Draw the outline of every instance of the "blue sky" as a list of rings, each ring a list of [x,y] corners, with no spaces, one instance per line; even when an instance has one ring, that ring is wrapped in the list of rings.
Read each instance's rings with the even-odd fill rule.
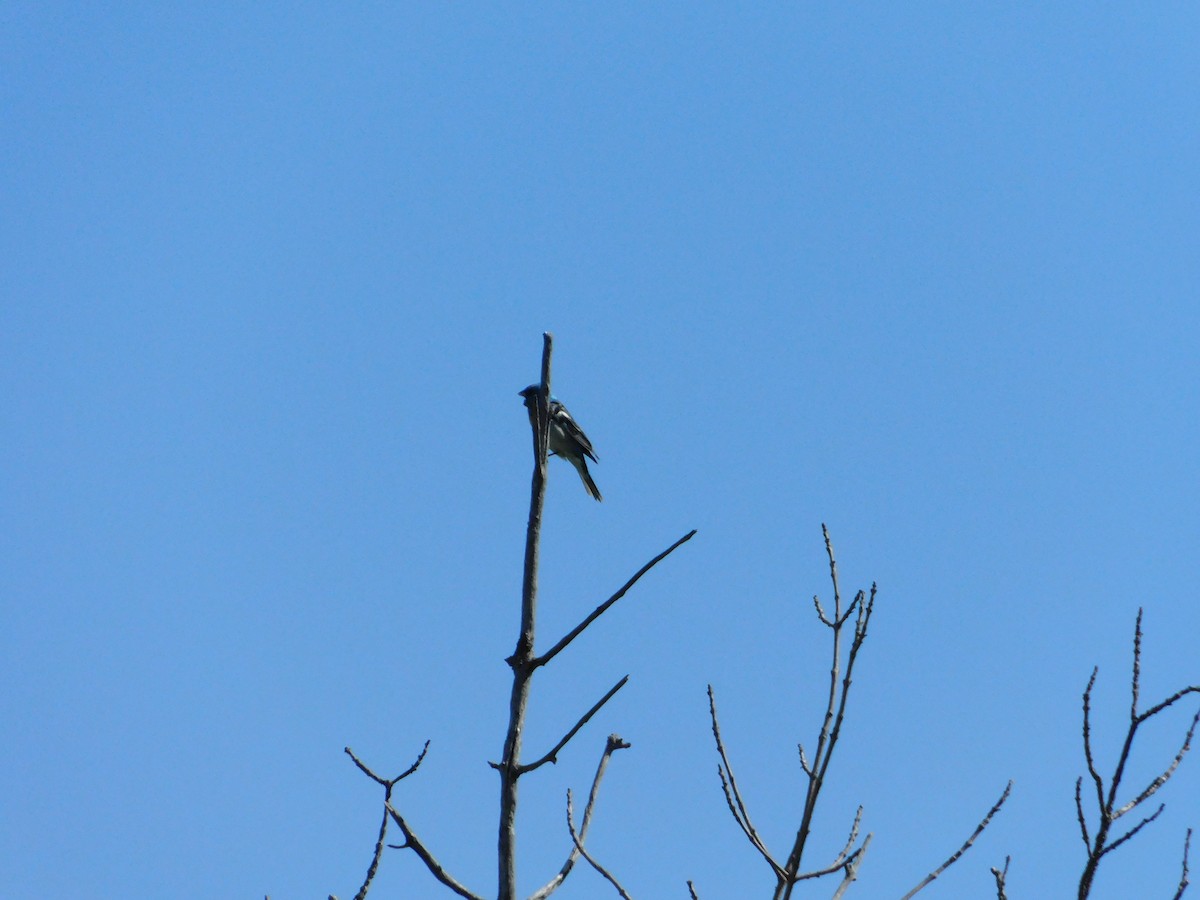
[[[497,778],[518,602],[530,466],[528,428],[516,391],[537,377],[543,330],[555,333],[554,386],[594,440],[604,504],[591,502],[568,467],[553,463],[545,521],[540,636],[547,647],[657,552],[693,527],[700,532],[535,680],[526,749],[537,756],[622,674],[631,681],[559,759],[522,782],[520,886],[540,886],[566,855],[563,794],[586,789],[608,732],[630,740],[605,781],[590,847],[638,897],[683,897],[690,877],[706,899],[768,895],[771,881],[723,807],[706,715],[705,684],[715,684],[730,750],[760,831],[782,855],[798,820],[803,785],[794,745],[815,741],[829,650],[808,598],[829,593],[819,525],[829,523],[847,590],[879,582],[880,597],[813,847],[814,863],[839,845],[859,802],[874,839],[853,896],[898,897],[958,846],[1011,777],[1015,795],[970,854],[922,896],[993,896],[990,868],[1012,854],[1011,897],[1067,896],[1084,863],[1071,796],[1082,764],[1079,697],[1094,664],[1099,759],[1110,768],[1123,732],[1134,614],[1146,607],[1143,696],[1153,700],[1200,679],[1196,598],[1200,173],[1200,17],[1187,5],[1006,4],[518,5],[122,4],[118,10],[17,2],[0,8],[0,382],[3,386],[0,577],[1,895],[12,896],[352,897],[370,857],[380,796],[341,752],[347,743],[382,772],[400,772],[431,738],[426,764],[397,791],[398,804],[448,868],[477,892],[493,892]],[[1189,758],[1162,794],[1168,810],[1143,836],[1104,862],[1093,898],[1171,895],[1186,827],[1200,825],[1200,763]],[[1149,725],[1136,746],[1129,787],[1150,780],[1176,751],[1195,703]],[[441,896],[411,853],[388,856],[372,896]],[[594,872],[576,870],[559,897],[609,896]]]

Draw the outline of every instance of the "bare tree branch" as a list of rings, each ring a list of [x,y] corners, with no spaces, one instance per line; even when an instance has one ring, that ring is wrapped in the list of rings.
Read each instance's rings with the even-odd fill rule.
[[[550,650],[531,661],[534,667],[544,666],[564,649],[594,621],[618,601],[651,569],[680,546],[691,539],[697,532],[693,529],[648,562],[636,573],[614,594],[598,607],[554,645]]]
[[[1082,839],[1085,846],[1085,851],[1090,852],[1091,844],[1087,827],[1085,814],[1082,806],[1081,793],[1082,777],[1078,777],[1076,782],[1075,789],[1075,800],[1077,815],[1077,819],[1080,826]]]
[[[864,808],[860,805],[857,809],[847,841],[830,866],[820,872],[813,872],[798,876],[797,880],[802,880],[833,872],[843,867],[846,861],[851,855],[852,848],[858,837]]]
[[[1180,749],[1166,769],[1132,800],[1118,807],[1117,797],[1138,728],[1149,719],[1162,712],[1187,695],[1200,692],[1200,686],[1193,685],[1184,688],[1139,714],[1143,610],[1139,609],[1135,626],[1129,723],[1107,791],[1095,765],[1091,747],[1090,718],[1091,695],[1096,679],[1095,668],[1084,692],[1084,716],[1083,733],[1085,757],[1089,771],[1097,787],[1098,803],[1098,820],[1094,834],[1088,841],[1088,831],[1077,789],[1077,813],[1088,850],[1087,860],[1079,883],[1078,899],[1084,900],[1088,897],[1101,859],[1131,839],[1160,815],[1165,807],[1161,806],[1116,840],[1110,840],[1111,827],[1121,817],[1138,808],[1158,791],[1173,775],[1190,747],[1200,716],[1200,709],[1193,718]],[[1185,879],[1186,883],[1186,851],[1185,847]]]
[[[401,830],[405,838],[405,843],[401,845],[388,845],[394,849],[412,849],[438,881],[460,896],[472,900],[484,900],[481,896],[473,893],[452,877],[422,843],[393,806],[389,803],[386,807],[388,813]]]
[[[818,599],[814,598],[819,618],[832,631],[832,657],[827,705],[814,756],[807,768],[808,786],[801,821],[790,853],[784,868],[786,875],[777,885],[773,900],[788,900],[799,877],[805,845],[811,832],[812,819],[845,718],[854,665],[859,651],[866,638],[877,592],[877,585],[873,584],[869,594],[860,590],[849,605],[843,610],[836,558],[827,526],[821,526],[829,564],[834,603],[833,617],[827,616]],[[842,629],[852,613],[856,615],[853,634],[842,675]]]
[[[840,900],[857,877],[857,872],[862,863],[872,839],[873,835],[869,833],[858,850],[849,857],[845,866],[843,879],[836,891],[832,896],[832,900]]]
[[[531,680],[536,667],[533,663],[534,655],[541,527],[546,485],[553,335],[544,331],[540,389],[537,394],[533,433],[534,462],[522,584],[520,629],[514,653],[507,660],[513,673],[509,717],[501,758],[497,768],[501,784],[497,863],[498,869],[498,900],[516,900],[516,816],[521,747]]]
[[[784,870],[773,858],[758,834],[752,823],[736,781],[721,735],[715,703],[714,689],[710,683],[707,689],[709,701],[712,730],[720,759],[718,771],[726,801],[731,813],[747,838],[768,864],[777,878],[785,877]]]
[[[990,871],[995,878],[997,890],[997,900],[1007,900],[1006,889],[1006,879],[1011,860],[1011,856],[1006,856],[1005,862],[1003,870],[992,867]]]
[[[385,788],[384,809],[371,862],[364,880],[354,900],[365,900],[373,880],[377,873],[385,844],[388,819],[387,805],[389,804],[394,786],[399,782],[415,772],[423,761],[430,745],[428,739],[413,764],[401,774],[391,779],[384,779],[369,768],[348,746],[344,748],[344,752],[349,755],[357,767],[370,778]]]
[[[1167,782],[1178,767],[1190,747],[1197,725],[1200,720],[1200,708],[1193,719],[1180,750],[1166,769],[1136,798],[1114,813],[1114,818],[1120,817],[1145,801]]]
[[[353,751],[349,746],[345,747],[344,751],[362,772],[382,786],[393,785],[413,774],[421,764],[429,748],[431,741],[427,740],[413,764],[401,774],[392,779],[385,779],[373,772]]]
[[[1192,830],[1190,827],[1186,833],[1182,862],[1182,869],[1181,876],[1177,891],[1173,897],[1173,900],[1181,900],[1189,884],[1189,862],[1188,860]]]
[[[587,851],[584,847],[581,839],[575,828],[573,820],[572,798],[570,789],[568,790],[567,799],[567,819],[569,832],[577,850],[588,863],[613,886],[623,900],[633,900],[613,875],[598,863]]]
[[[1146,826],[1158,818],[1165,808],[1165,804],[1160,804],[1159,808],[1151,815],[1143,818],[1141,822],[1121,837],[1104,847],[1099,851],[1099,855],[1102,856],[1116,849],[1134,836]]]
[[[547,763],[556,763],[558,753],[578,732],[629,680],[629,674],[621,679],[599,700],[586,712],[549,752],[535,762],[520,767],[520,773],[524,774],[534,770]]]
[[[588,801],[585,808],[579,831],[580,842],[586,839],[598,793],[599,787],[612,754],[618,750],[630,748],[630,744],[614,733],[609,736],[590,789]],[[563,866],[553,879],[531,896],[528,900],[544,900],[554,892],[566,879],[580,855],[579,850],[573,846]]]
[[[1090,727],[1090,711],[1091,695],[1098,673],[1098,667],[1094,667],[1093,671],[1083,695],[1083,737],[1085,756],[1089,773],[1095,785],[1098,805],[1102,810],[1104,806],[1104,783],[1095,765],[1091,746]]]
[[[960,858],[973,844],[1003,805],[1010,795],[1013,783],[1010,779],[998,800],[980,822],[972,834],[956,852],[939,867],[928,875],[924,880],[908,893],[903,896],[902,900],[908,900],[931,883]]]
[[[1143,713],[1139,717],[1139,722],[1144,721],[1152,717],[1173,704],[1188,694],[1196,693],[1200,693],[1200,685],[1192,685],[1179,690],[1175,694]]]

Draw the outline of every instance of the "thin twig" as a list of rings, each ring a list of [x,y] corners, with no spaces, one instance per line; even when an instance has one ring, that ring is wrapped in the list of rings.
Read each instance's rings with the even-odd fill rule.
[[[405,843],[401,845],[388,845],[396,849],[412,849],[422,861],[433,876],[441,883],[460,896],[472,900],[483,900],[480,896],[470,891],[450,875],[438,861],[420,841],[394,807],[389,803],[385,806],[391,817],[401,830],[405,838]]]
[[[648,562],[636,573],[615,593],[592,612],[545,653],[531,660],[532,667],[544,666],[564,649],[594,621],[618,601],[651,569],[680,546],[691,539],[697,533],[694,528]]]
[[[1143,611],[1139,609],[1135,626],[1129,725],[1107,791],[1095,766],[1091,745],[1090,716],[1091,693],[1096,679],[1095,669],[1084,693],[1084,716],[1083,733],[1085,757],[1089,771],[1097,787],[1098,803],[1098,821],[1094,836],[1088,841],[1088,832],[1077,790],[1077,812],[1088,849],[1088,857],[1079,883],[1078,898],[1084,900],[1088,897],[1101,859],[1134,837],[1144,828],[1159,817],[1164,809],[1163,805],[1117,839],[1109,841],[1109,833],[1116,820],[1138,808],[1158,791],[1174,774],[1190,746],[1200,719],[1200,709],[1193,718],[1181,748],[1167,768],[1133,799],[1117,808],[1117,796],[1138,728],[1150,718],[1160,713],[1185,696],[1200,692],[1200,686],[1192,685],[1184,688],[1139,714]]]
[[[1115,819],[1125,814],[1145,801],[1167,782],[1174,773],[1189,749],[1198,723],[1200,719],[1200,709],[1198,709],[1188,730],[1181,748],[1167,768],[1139,795],[1113,814]]]
[[[864,808],[860,805],[857,809],[847,841],[836,857],[834,863],[827,867],[827,872],[837,871],[851,855],[851,851],[859,833]],[[810,873],[797,879],[815,877],[815,873]]]
[[[878,587],[873,584],[868,595],[860,590],[847,608],[843,611],[836,557],[827,525],[822,524],[822,529],[833,591],[834,608],[832,618],[826,615],[818,600],[814,598],[819,618],[832,631],[832,657],[827,705],[815,752],[810,765],[805,766],[808,783],[800,825],[784,868],[785,875],[778,881],[773,900],[789,900],[800,873],[805,845],[810,835],[813,817],[844,722],[854,667],[858,653],[865,641]],[[853,635],[842,674],[842,629],[852,613],[856,615]],[[847,876],[851,876],[861,862],[865,841],[857,856],[846,867]],[[847,877],[839,891],[844,892],[854,877]]]
[[[412,775],[420,766],[429,748],[431,741],[427,740],[413,764],[399,775],[392,779],[384,779],[372,771],[353,751],[349,746],[344,748],[344,752],[349,755],[358,768],[373,780],[383,786],[392,785]]]
[[[598,863],[583,846],[581,836],[577,833],[573,820],[572,795],[568,788],[567,799],[567,819],[569,832],[574,843],[581,856],[601,875],[614,887],[623,900],[633,900],[613,875]]]
[[[1143,818],[1141,822],[1121,837],[1100,849],[1099,855],[1103,856],[1116,849],[1138,833],[1146,826],[1158,818],[1165,808],[1165,804],[1160,804],[1159,808],[1151,815]]]
[[[868,833],[861,846],[846,862],[843,879],[838,888],[832,896],[832,900],[840,900],[851,885],[856,880],[858,870],[861,866],[872,839],[874,833]]]
[[[1200,685],[1191,685],[1180,690],[1165,700],[1143,713],[1139,717],[1139,723],[1148,719],[1170,706],[1188,694],[1196,693],[1200,693]]]
[[[997,900],[1007,900],[1006,889],[1006,879],[1011,860],[1011,856],[1006,856],[1003,871],[992,866],[991,871],[995,879],[997,888]]]
[[[903,896],[900,900],[908,900],[931,883],[960,858],[974,843],[1006,801],[1011,793],[1013,782],[1010,780],[998,800],[980,822],[972,834],[957,851],[940,866],[928,875],[924,880],[908,893]]]
[[[718,771],[728,806],[733,817],[748,839],[768,864],[778,879],[786,876],[784,870],[773,858],[758,834],[750,818],[735,777],[722,739],[715,703],[715,695],[711,683],[707,689],[713,734],[721,762]]]
[[[1181,876],[1177,891],[1172,900],[1181,900],[1181,899],[1189,884],[1189,855],[1190,843],[1192,835],[1192,829],[1188,828],[1185,839],[1182,862],[1182,869]]]
[[[348,745],[344,751],[364,774],[385,788],[384,809],[375,847],[364,881],[355,896],[355,900],[365,900],[380,864],[385,845],[388,820],[387,806],[390,802],[394,786],[415,772],[423,761],[430,745],[428,740],[412,765],[401,774],[391,779],[384,779],[368,767],[353,751]]]
[[[629,674],[621,679],[599,700],[586,712],[549,752],[536,761],[527,765],[522,765],[519,770],[520,774],[524,774],[534,770],[547,763],[556,763],[558,753],[601,708],[628,682]]]
[[[1077,815],[1077,819],[1080,826],[1082,839],[1085,846],[1085,851],[1090,853],[1091,849],[1091,843],[1090,839],[1084,811],[1082,807],[1081,793],[1082,777],[1078,777],[1075,786],[1075,800]]]
[[[615,733],[609,736],[590,789],[588,801],[585,808],[579,831],[581,841],[585,839],[590,825],[601,782],[612,754],[618,750],[630,748],[631,744],[625,741]],[[529,900],[546,900],[566,879],[580,855],[578,849],[573,846],[561,870],[547,884],[530,896]]]
[[[1091,746],[1090,727],[1090,713],[1091,695],[1098,673],[1098,667],[1094,667],[1083,696],[1083,737],[1085,756],[1088,769],[1096,788],[1098,806],[1102,809],[1104,808],[1104,783],[1095,765]]]

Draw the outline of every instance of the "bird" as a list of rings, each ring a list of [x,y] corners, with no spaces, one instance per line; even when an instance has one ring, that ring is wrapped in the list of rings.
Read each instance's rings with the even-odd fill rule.
[[[588,469],[587,459],[598,462],[590,440],[562,403],[552,396],[549,402],[549,431],[548,442],[551,453],[564,459],[576,469],[589,495],[599,502],[603,499]],[[518,393],[524,400],[531,423],[536,429],[537,401],[540,387],[534,383]]]

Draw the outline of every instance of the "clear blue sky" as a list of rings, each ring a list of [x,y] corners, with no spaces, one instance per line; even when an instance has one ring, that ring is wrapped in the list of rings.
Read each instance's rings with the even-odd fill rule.
[[[683,897],[691,877],[706,900],[769,895],[770,877],[723,808],[706,714],[705,683],[715,683],[731,751],[761,832],[782,854],[797,821],[802,785],[794,745],[815,740],[828,654],[808,598],[829,595],[819,525],[831,527],[847,589],[880,583],[878,607],[812,851],[814,864],[841,844],[857,803],[875,837],[853,897],[899,897],[961,842],[1011,777],[1016,793],[975,849],[923,897],[993,896],[990,868],[1012,853],[1011,897],[1068,896],[1083,866],[1071,792],[1082,767],[1079,694],[1097,663],[1098,755],[1111,767],[1127,708],[1132,622],[1145,605],[1145,698],[1198,682],[1200,230],[1200,14],[1186,4],[602,4],[121,4],[6,3],[0,11],[0,380],[3,390],[0,573],[0,894],[12,897],[352,897],[369,860],[381,798],[341,752],[347,743],[383,772],[400,772],[431,738],[427,761],[396,801],[447,867],[477,892],[493,892],[498,759],[517,616],[530,464],[528,428],[517,390],[536,378],[543,330],[556,334],[555,387],[595,442],[603,504],[591,502],[568,466],[554,462],[546,511],[541,634],[546,647],[653,555],[692,527],[700,532],[535,681],[526,748],[539,754],[622,674],[632,680],[559,759],[522,783],[520,886],[532,891],[566,855],[563,794],[586,788],[608,732],[633,743],[608,772],[590,845],[639,898]],[[1200,759],[1186,759],[1155,825],[1104,863],[1094,898],[1170,897],[1186,826],[1200,827]],[[1171,759],[1195,703],[1146,729],[1128,776],[1139,787]],[[442,897],[411,853],[388,856],[374,890],[379,896]],[[609,897],[595,873],[577,870],[559,897]]]

